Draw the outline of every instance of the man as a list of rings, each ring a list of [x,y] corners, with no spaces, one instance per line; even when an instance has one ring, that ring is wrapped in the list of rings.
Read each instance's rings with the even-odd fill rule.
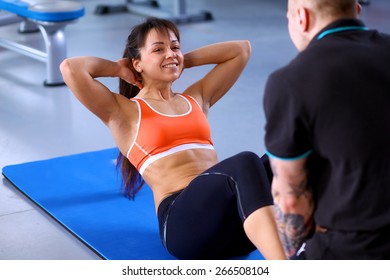
[[[265,142],[274,175],[272,185],[278,228],[288,258],[299,259],[390,259],[390,75],[390,36],[369,29],[357,18],[361,8],[356,0],[289,0],[287,17],[289,33],[294,44],[300,52],[288,65],[272,73],[267,82],[264,99],[264,107],[267,120]]]

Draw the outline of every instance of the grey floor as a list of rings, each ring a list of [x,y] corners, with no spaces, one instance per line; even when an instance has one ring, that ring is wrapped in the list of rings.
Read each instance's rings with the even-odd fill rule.
[[[212,109],[210,117],[214,142],[221,159],[243,150],[250,150],[260,154],[264,153],[263,138],[264,118],[262,108],[262,93],[267,76],[272,71],[285,64],[297,54],[289,39],[286,26],[286,0],[198,0],[187,2],[188,13],[196,13],[202,9],[213,13],[214,21],[180,25],[183,52],[206,44],[224,40],[247,39],[251,41],[253,51],[251,59],[240,79],[227,95]],[[78,103],[66,87],[42,87],[45,76],[45,68],[43,63],[0,47],[0,168],[9,165],[113,147],[114,143],[106,127]],[[98,256],[12,187],[6,179],[2,178],[0,184],[0,259],[99,259]],[[68,41],[68,56],[93,55],[115,60],[120,58],[125,40],[131,27],[142,21],[142,17],[127,13],[98,16],[93,13],[97,3],[121,3],[125,1],[84,1],[86,8],[86,15],[78,23],[68,26],[66,30]],[[390,33],[390,0],[372,0],[372,5],[364,7],[361,17],[369,27]],[[0,37],[7,38],[37,46],[42,48],[42,39],[40,34],[21,35],[16,32],[18,25],[0,26]],[[181,78],[173,87],[179,92],[193,80],[201,76],[208,68],[186,70]],[[113,90],[117,89],[117,79],[101,79]]]

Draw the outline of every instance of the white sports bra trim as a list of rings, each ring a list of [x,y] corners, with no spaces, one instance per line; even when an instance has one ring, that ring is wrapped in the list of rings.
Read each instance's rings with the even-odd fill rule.
[[[143,173],[149,165],[158,160],[169,155],[182,151],[193,149],[205,149],[214,150],[214,149],[213,145],[209,144],[191,143],[189,144],[184,144],[177,146],[174,147],[166,151],[154,155],[149,157],[141,166],[139,170],[139,172],[142,176]]]
[[[193,100],[198,106],[203,113],[203,110],[201,106],[195,98],[189,95],[186,95]]]
[[[182,114],[175,115],[165,114],[158,111],[149,104],[146,100],[142,98],[136,97],[133,99],[139,99],[143,101],[149,108],[157,114],[158,114],[165,117],[180,117],[185,116],[191,113],[192,111],[192,105],[190,101],[185,97],[180,94],[176,94],[185,100],[189,107],[188,111]]]
[[[136,134],[133,141],[132,142],[127,152],[126,156],[128,159],[131,150],[132,150],[133,147],[136,142],[136,138],[137,139],[140,126],[141,119],[142,115],[141,108],[139,102],[136,100],[132,100],[137,104],[138,110],[138,118]]]

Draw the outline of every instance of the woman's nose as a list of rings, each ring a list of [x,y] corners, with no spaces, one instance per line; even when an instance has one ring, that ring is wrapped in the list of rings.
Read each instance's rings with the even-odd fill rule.
[[[166,56],[167,58],[171,57],[176,58],[177,56],[176,51],[175,53],[172,49],[168,49]]]

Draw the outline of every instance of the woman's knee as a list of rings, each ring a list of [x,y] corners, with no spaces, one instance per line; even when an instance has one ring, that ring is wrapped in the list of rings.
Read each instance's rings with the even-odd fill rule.
[[[273,174],[268,156],[266,155],[261,156],[263,157],[259,157],[256,153],[248,151],[244,151],[246,152],[239,153],[238,156],[242,165],[243,163],[246,167],[248,171],[253,170],[253,172],[258,172],[265,175],[269,182],[270,183],[272,182]]]
[[[265,166],[262,159],[255,153],[250,151],[246,151],[240,153],[236,155],[233,161],[235,164],[235,166],[240,167],[240,169],[245,171],[245,173],[255,173],[259,172],[263,173],[264,170],[265,172]]]
[[[261,159],[256,153],[249,151],[243,151],[245,152],[241,152],[235,156],[234,155],[235,161],[239,162],[243,164],[258,164],[262,163]]]

